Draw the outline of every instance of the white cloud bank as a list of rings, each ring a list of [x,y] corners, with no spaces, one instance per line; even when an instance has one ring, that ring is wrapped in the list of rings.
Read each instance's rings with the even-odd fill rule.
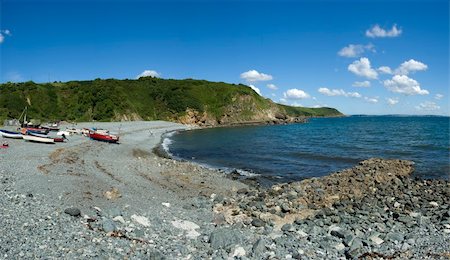
[[[142,73],[135,77],[138,79],[142,77],[155,77],[159,78],[160,77],[160,73],[157,72],[153,70],[144,70]]]
[[[391,74],[393,73],[391,68],[387,66],[382,66],[377,69],[380,73],[387,74]]]
[[[423,71],[427,70],[428,66],[425,64],[419,61],[413,60],[415,59],[411,59],[408,61],[406,61],[401,64],[395,71],[396,74],[401,75],[408,75],[410,72]]]
[[[444,96],[445,95],[440,94],[436,94],[434,98],[437,100],[441,100]]]
[[[399,101],[397,98],[387,98],[387,103],[392,106],[397,104]]]
[[[276,85],[272,84],[267,84],[267,88],[268,88],[272,90],[277,90],[278,88]]]
[[[386,88],[390,91],[396,93],[400,93],[406,95],[428,95],[429,93],[430,92],[424,89],[421,89],[420,85],[416,80],[412,79],[405,75],[394,75],[391,80],[385,80],[383,83]]]
[[[362,55],[366,50],[373,51],[375,51],[374,46],[375,45],[370,44],[366,45],[356,44],[349,44],[349,45],[341,49],[338,53],[339,56],[351,58],[358,57]]]
[[[368,97],[364,97],[364,100],[369,103],[376,104],[374,103],[378,103],[378,101],[379,101],[377,97],[373,98]]]
[[[272,80],[273,78],[272,76],[267,74],[261,73],[255,70],[250,70],[246,72],[240,74],[240,77],[248,82],[267,81]]]
[[[397,37],[401,35],[402,31],[401,29],[397,28],[397,26],[395,23],[390,30],[386,30],[382,28],[377,24],[376,25],[366,31],[366,36],[372,38],[378,38],[393,37]]]
[[[357,81],[353,83],[352,86],[355,87],[370,87],[371,85],[372,84],[368,81],[363,81],[361,82]]]
[[[253,85],[249,85],[249,87],[255,91],[258,95],[262,96],[260,89]]]
[[[0,30],[0,44],[4,42],[5,38],[5,36],[10,36],[12,35],[10,30],[6,29],[4,30]]]
[[[357,92],[346,92],[342,89],[331,89],[331,90],[327,88],[319,88],[318,91],[320,93],[327,96],[340,96],[356,98],[360,98],[363,96]]]
[[[439,107],[435,102],[428,101],[424,101],[426,102],[420,103],[418,106],[414,107],[418,110],[423,111],[433,111],[438,110],[440,109],[440,105]]]
[[[358,60],[354,61],[353,63],[348,66],[348,70],[356,75],[368,78],[369,79],[377,79],[378,75],[378,74],[375,70],[371,68],[371,66],[370,62],[368,58],[363,57]]]
[[[303,99],[310,98],[310,95],[304,91],[302,90],[297,89],[293,88],[295,89],[290,89],[283,93],[284,99]]]

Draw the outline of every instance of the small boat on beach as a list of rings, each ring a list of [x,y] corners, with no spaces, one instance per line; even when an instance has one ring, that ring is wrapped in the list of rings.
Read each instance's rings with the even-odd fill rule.
[[[23,135],[21,133],[12,131],[9,131],[1,129],[0,131],[0,135],[1,135],[6,138],[22,139],[23,137]]]
[[[42,134],[31,131],[26,131],[25,134],[39,137],[48,138],[50,137],[45,134]]]
[[[101,141],[112,143],[116,143],[119,141],[119,137],[115,135],[109,134],[103,132],[91,131],[88,135],[91,139]]]
[[[40,134],[48,134],[50,130],[48,129],[41,128],[37,128],[25,127],[27,128],[22,128],[22,131],[26,131]]]
[[[44,137],[35,136],[31,135],[23,135],[23,139],[28,141],[42,143],[54,144],[55,142],[56,141],[52,138]]]
[[[54,142],[64,142],[65,138],[61,138],[57,137],[59,138],[53,138]]]
[[[59,127],[55,126],[51,126],[45,125],[40,127],[43,129],[48,129],[50,131],[59,131]]]

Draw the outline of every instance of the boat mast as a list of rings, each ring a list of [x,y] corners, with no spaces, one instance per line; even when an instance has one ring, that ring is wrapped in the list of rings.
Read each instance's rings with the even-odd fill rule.
[[[24,125],[26,121],[26,117],[27,113],[26,114],[27,110],[27,106],[26,106],[20,116],[18,120],[19,120],[19,124],[20,122],[20,121],[22,118],[23,116],[23,122],[21,124],[22,127]]]

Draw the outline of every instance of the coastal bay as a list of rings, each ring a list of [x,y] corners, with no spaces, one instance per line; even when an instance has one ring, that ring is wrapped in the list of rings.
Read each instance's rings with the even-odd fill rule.
[[[55,145],[38,144],[8,139],[9,147],[1,150],[1,233],[1,257],[6,258],[106,258],[195,259],[222,258],[261,259],[274,258],[319,259],[354,258],[363,256],[405,258],[448,258],[450,229],[449,182],[445,180],[413,180],[410,176],[414,168],[408,161],[372,159],[363,162],[350,169],[325,177],[262,188],[248,185],[221,172],[207,169],[189,162],[181,162],[159,157],[152,152],[164,133],[189,128],[184,125],[160,121],[142,122],[80,123],[75,127],[92,127],[105,128],[120,134],[120,144],[111,144],[93,141],[81,136],[70,136],[68,142]]]

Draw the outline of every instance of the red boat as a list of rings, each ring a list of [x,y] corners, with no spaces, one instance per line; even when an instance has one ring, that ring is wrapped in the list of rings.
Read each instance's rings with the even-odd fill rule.
[[[118,136],[104,133],[92,132],[93,131],[89,132],[89,137],[92,139],[100,141],[108,142],[112,143],[116,143],[119,141],[119,137]]]
[[[25,130],[25,132],[27,131],[40,134],[45,134],[45,135],[49,133],[50,130],[49,129],[39,128],[26,127],[21,129],[23,135]]]

